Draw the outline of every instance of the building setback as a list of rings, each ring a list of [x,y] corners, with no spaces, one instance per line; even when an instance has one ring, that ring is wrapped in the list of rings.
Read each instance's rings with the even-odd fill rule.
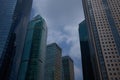
[[[63,58],[62,56],[62,60],[63,72],[63,80],[74,80],[74,64],[72,59],[68,56],[64,56]]]
[[[19,64],[19,63],[21,56],[23,48],[24,41],[26,30],[27,25],[28,23],[30,12],[32,5],[32,0],[22,0],[24,1],[18,0],[1,0],[0,3],[0,18],[1,16],[0,21],[0,79],[3,80],[16,80]]]
[[[44,75],[44,71],[45,57],[46,49],[47,33],[47,27],[44,19],[39,15],[38,15],[34,18],[32,19],[34,20],[31,20],[28,26],[26,37],[24,47],[24,49],[21,61],[20,67],[19,69],[18,80],[45,80],[43,79]]]
[[[45,76],[44,74],[45,79],[43,80],[62,80],[62,56],[61,58],[62,54],[62,51],[60,47],[55,43],[51,43],[53,44],[49,44],[47,47],[46,57],[45,64]]]
[[[90,48],[92,59],[92,65],[94,66],[94,70],[93,70],[95,78],[95,80],[120,80],[120,5],[120,0],[83,0],[83,4],[85,15],[86,20],[88,28],[89,36]]]
[[[92,63],[91,58],[90,54],[91,56],[90,51],[89,44],[89,40],[88,36],[89,36],[88,31],[87,27],[88,28],[86,23],[85,20],[83,21],[79,24],[79,35],[80,41],[81,51],[82,61],[83,75],[83,80],[95,80],[94,77]]]

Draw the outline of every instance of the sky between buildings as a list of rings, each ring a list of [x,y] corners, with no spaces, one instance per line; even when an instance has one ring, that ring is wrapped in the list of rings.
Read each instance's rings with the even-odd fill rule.
[[[56,42],[62,48],[63,56],[65,55],[69,55],[74,61],[75,78],[75,80],[82,80],[82,71],[81,56],[79,42],[78,25],[80,22],[84,20],[84,16],[82,4],[82,0],[33,0],[32,15],[32,17],[38,14],[40,14],[46,21],[48,29],[48,44],[54,42]]]

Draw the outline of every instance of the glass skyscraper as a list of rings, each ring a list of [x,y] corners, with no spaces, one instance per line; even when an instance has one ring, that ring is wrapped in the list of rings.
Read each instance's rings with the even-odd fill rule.
[[[0,79],[3,80],[8,80],[8,78],[10,74],[11,69],[10,68],[11,65],[13,60],[14,59],[10,58],[14,56],[14,51],[15,47],[14,44],[15,38],[15,34],[13,32],[14,28],[13,27],[14,24],[12,23],[16,23],[13,21],[16,20],[13,16],[14,16],[17,2],[17,0],[10,0],[12,1],[5,0],[1,0],[0,3],[0,18],[1,16],[0,21]]]
[[[62,56],[62,60],[63,74],[63,80],[75,80],[74,77],[74,64],[72,59],[68,56],[64,56],[63,58]]]
[[[22,53],[23,46],[26,30],[26,26],[28,23],[30,12],[32,5],[32,0],[4,0],[0,0],[0,18],[1,16],[0,21],[0,79],[3,80],[15,80],[17,76],[18,66],[19,68],[19,63],[21,56],[20,56]]]
[[[49,44],[47,47],[46,57],[45,64],[45,69],[44,80],[62,80],[62,50],[61,49],[56,43],[52,43],[53,44]]]
[[[5,0],[1,0],[0,3],[0,18],[1,16],[0,21],[0,71],[3,63],[3,61],[5,57],[6,49],[8,47],[6,47],[8,44],[10,36],[9,38],[10,35],[10,32],[13,31],[12,26],[13,21],[13,17],[15,9],[17,2],[17,0],[10,0],[12,1]]]
[[[21,3],[17,5],[19,6],[16,6],[16,12],[18,12],[18,13],[14,15],[16,19],[17,16],[18,18],[16,21],[18,22],[17,27],[16,26],[14,33],[15,31],[16,36],[15,45],[16,46],[15,49],[15,53],[14,60],[12,66],[12,70],[10,78],[12,80],[16,80],[18,75],[18,71],[20,64],[21,58],[23,51],[25,39],[27,29],[28,23],[30,19],[30,17],[32,5],[33,0],[18,0],[18,3]]]
[[[83,0],[83,4],[85,15],[86,20],[88,28],[89,36],[90,46],[90,50],[93,58],[92,59],[93,64],[95,68],[94,69],[95,80],[120,80],[120,0]]]
[[[44,75],[44,71],[45,57],[46,49],[47,33],[47,27],[44,19],[39,15],[36,16],[36,17],[31,20],[28,26],[26,37],[24,47],[23,53],[20,66],[19,70],[18,79],[19,80],[45,80],[43,79]]]
[[[86,23],[85,20],[83,21],[79,24],[79,33],[80,43],[81,49],[82,63],[83,76],[83,80],[95,80],[94,77],[92,63],[91,58],[92,58],[90,53],[89,42],[89,37],[87,36],[89,36],[88,32],[88,28]]]

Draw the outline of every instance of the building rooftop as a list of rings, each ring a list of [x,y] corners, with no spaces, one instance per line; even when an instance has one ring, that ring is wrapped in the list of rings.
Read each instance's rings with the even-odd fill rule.
[[[72,61],[73,64],[73,61],[71,57],[69,56],[63,56],[62,59],[65,60],[63,59],[67,59],[71,61]]]
[[[51,46],[55,46],[59,49],[62,50],[57,43],[52,43],[47,45],[48,47]]]

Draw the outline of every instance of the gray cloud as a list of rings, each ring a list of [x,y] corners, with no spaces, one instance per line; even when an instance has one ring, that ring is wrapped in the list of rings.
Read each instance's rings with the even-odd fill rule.
[[[75,80],[82,80],[82,74],[81,57],[79,43],[78,26],[79,23],[83,20],[84,20],[84,16],[82,7],[82,3],[81,0],[32,0],[34,1],[32,11],[32,16],[36,16],[34,15],[39,14],[46,20],[48,27],[48,43],[55,42],[57,42],[61,47],[63,51],[63,55],[67,55],[71,56],[74,61],[75,67],[74,65],[75,71]]]

